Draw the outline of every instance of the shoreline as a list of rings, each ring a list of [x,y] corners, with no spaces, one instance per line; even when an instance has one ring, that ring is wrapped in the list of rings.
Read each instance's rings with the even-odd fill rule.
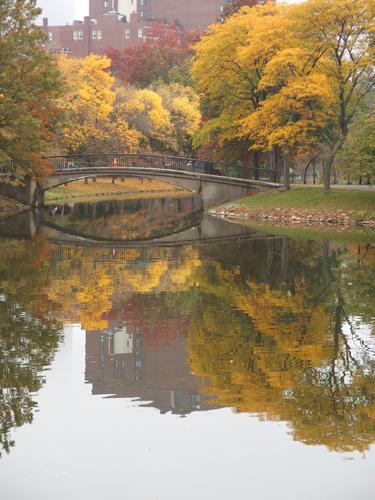
[[[370,190],[352,190],[333,189],[329,195],[325,195],[322,188],[305,188],[295,187],[290,190],[274,192],[268,191],[259,193],[214,207],[210,210],[211,214],[234,222],[272,225],[274,224],[297,228],[303,226],[328,229],[333,228],[351,229],[360,227],[375,230],[375,193]]]
[[[208,213],[226,220],[236,222],[247,222],[267,224],[271,226],[275,223],[287,227],[292,225],[297,227],[302,226],[311,226],[316,228],[323,227],[328,228],[338,226],[342,228],[353,228],[358,227],[371,229],[375,229],[375,219],[369,218],[362,219],[353,217],[348,211],[330,211],[318,212],[297,210],[292,208],[288,209],[277,208],[271,209],[264,209],[256,211],[234,204],[224,204],[209,210]]]
[[[10,198],[4,196],[0,196],[0,219],[1,219],[15,215],[23,211],[31,209],[31,207],[30,207]]]

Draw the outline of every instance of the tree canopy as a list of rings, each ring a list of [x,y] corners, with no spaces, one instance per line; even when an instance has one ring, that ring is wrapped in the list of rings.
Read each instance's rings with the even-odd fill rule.
[[[207,34],[195,46],[193,76],[204,97],[205,123],[195,140],[198,147],[214,141],[221,148],[236,141],[251,150],[269,152],[277,148],[296,159],[300,155],[320,155],[324,163],[326,191],[329,191],[331,168],[339,152],[347,139],[350,127],[358,114],[364,111],[369,102],[369,96],[375,89],[374,70],[375,64],[374,39],[375,29],[374,0],[309,0],[297,5],[267,4],[250,8],[244,7],[221,24],[212,26]]]
[[[59,89],[59,75],[52,56],[47,53],[43,46],[45,34],[33,23],[41,11],[36,6],[36,0],[2,0],[0,11],[0,164],[10,167],[2,175],[3,180],[20,180],[27,175],[43,177],[48,166],[42,159],[53,139],[52,124],[57,112],[55,102]]]

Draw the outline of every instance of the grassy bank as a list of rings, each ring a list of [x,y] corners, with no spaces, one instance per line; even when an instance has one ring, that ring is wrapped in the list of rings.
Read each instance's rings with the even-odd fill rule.
[[[280,223],[273,223],[257,221],[247,221],[242,223],[251,228],[258,231],[275,235],[308,240],[324,240],[343,243],[357,243],[359,242],[375,244],[375,231],[370,228],[366,228],[358,226],[324,225],[300,225]]]
[[[131,179],[132,178],[125,179],[122,183],[120,179],[116,179],[115,183],[112,183],[112,179],[106,178],[102,178],[94,182],[91,178],[87,184],[83,181],[79,181],[57,187],[46,192],[46,202],[53,201],[65,201],[74,198],[89,198],[99,196],[129,195],[150,194],[150,195],[163,192],[168,193],[181,192],[176,188],[168,184],[159,181]]]
[[[24,205],[12,199],[6,197],[0,196],[0,218],[12,215],[24,209]]]
[[[371,227],[375,227],[375,192],[367,191],[334,189],[327,197],[321,188],[294,188],[290,191],[280,192],[271,191],[247,197],[218,208],[215,212],[227,217],[239,220],[278,221],[301,224],[307,223],[352,224],[362,224]]]

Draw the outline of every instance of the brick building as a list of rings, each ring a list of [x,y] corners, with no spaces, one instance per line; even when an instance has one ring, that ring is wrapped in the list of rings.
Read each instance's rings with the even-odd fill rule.
[[[184,29],[203,29],[209,24],[216,22],[219,17],[224,5],[228,0],[167,0],[90,0],[89,7],[89,16],[85,17],[83,21],[75,21],[71,24],[62,26],[50,26],[47,18],[43,18],[43,29],[48,37],[45,47],[54,52],[63,52],[75,57],[82,57],[92,53],[102,54],[108,46],[120,49],[139,43],[147,36],[147,30],[155,21],[176,24]]]

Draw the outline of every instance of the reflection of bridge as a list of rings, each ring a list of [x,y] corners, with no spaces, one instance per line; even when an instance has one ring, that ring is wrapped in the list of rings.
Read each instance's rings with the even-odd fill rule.
[[[7,195],[29,205],[38,206],[43,205],[45,191],[60,185],[91,177],[132,177],[153,179],[172,184],[192,192],[201,194],[203,205],[207,206],[228,201],[261,191],[278,188],[278,171],[269,169],[241,166],[230,166],[216,165],[208,161],[186,158],[147,154],[114,154],[71,155],[50,157],[48,160],[53,168],[53,173],[48,177],[48,186],[40,186],[29,180],[24,187],[0,185],[0,194]]]
[[[144,240],[135,240],[121,241],[97,239],[70,234],[61,229],[38,224],[33,215],[32,211],[26,211],[11,217],[11,224],[9,218],[0,220],[0,238],[13,238],[30,239],[39,234],[44,235],[55,247],[55,254],[57,258],[66,259],[84,258],[89,260],[102,261],[126,261],[134,257],[135,249],[139,255],[136,259],[147,261],[152,260],[177,259],[181,258],[185,259],[201,257],[208,257],[216,252],[215,245],[220,244],[225,244],[235,241],[253,241],[271,239],[275,239],[274,236],[255,232],[243,226],[222,220],[208,215],[204,215],[201,223],[166,236]]]
[[[108,255],[108,249],[112,258],[121,260],[122,250],[133,249],[146,250],[147,253],[151,252],[154,255],[153,249],[173,249],[188,247],[200,247],[237,240],[242,240],[265,239],[273,236],[257,233],[244,226],[213,217],[209,215],[204,215],[200,223],[186,229],[164,236],[152,238],[145,240],[122,240],[124,241],[96,239],[66,233],[63,229],[58,230],[56,226],[52,228],[45,225],[40,226],[39,233],[46,234],[50,242],[65,247],[74,247],[82,249],[92,249],[96,255],[98,250],[103,251]]]

